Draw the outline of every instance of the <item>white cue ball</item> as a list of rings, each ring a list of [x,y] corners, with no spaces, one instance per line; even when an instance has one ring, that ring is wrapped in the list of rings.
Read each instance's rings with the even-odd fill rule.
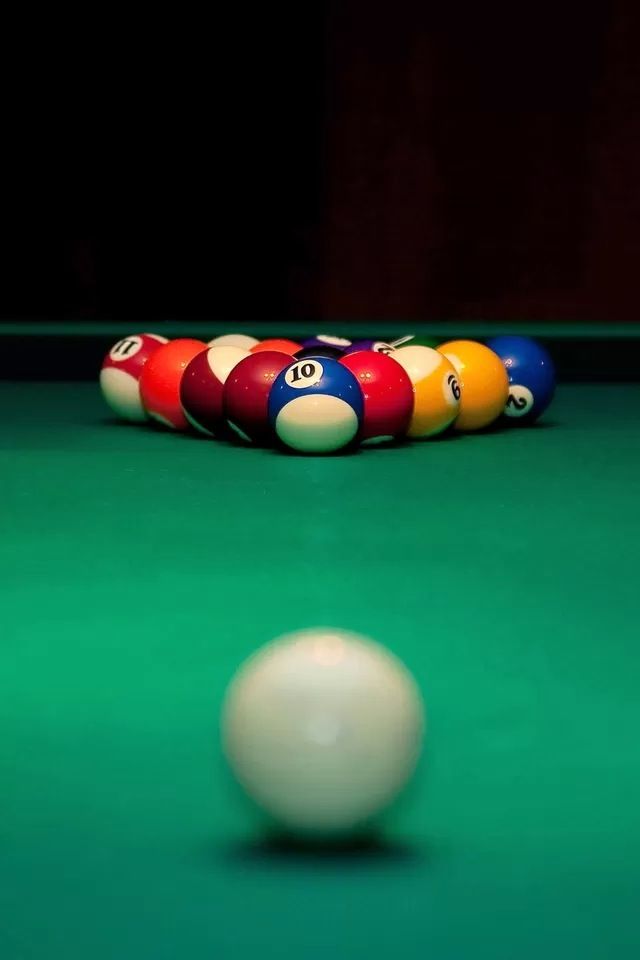
[[[422,700],[415,681],[402,663],[385,648],[357,634],[331,629],[312,629],[289,634],[263,647],[242,665],[228,688],[222,716],[223,745],[230,767],[248,795],[288,832],[339,836],[370,822],[394,801],[413,775],[419,757],[425,722]]]

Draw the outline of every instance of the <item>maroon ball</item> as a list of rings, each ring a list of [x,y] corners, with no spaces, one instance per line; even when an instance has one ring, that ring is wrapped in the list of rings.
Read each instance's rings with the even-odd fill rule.
[[[244,439],[262,445],[266,445],[273,441],[273,431],[270,425],[268,415],[268,402],[272,384],[281,371],[294,362],[293,356],[277,351],[263,351],[252,354],[239,362],[231,372],[226,381],[223,393],[224,414],[231,428]]]
[[[204,350],[192,359],[185,369],[180,385],[180,400],[185,417],[194,428],[207,435],[214,436],[224,431],[226,423],[223,411],[223,390],[225,382],[233,369],[240,361],[249,356],[249,352],[239,347],[222,345],[211,347]]]

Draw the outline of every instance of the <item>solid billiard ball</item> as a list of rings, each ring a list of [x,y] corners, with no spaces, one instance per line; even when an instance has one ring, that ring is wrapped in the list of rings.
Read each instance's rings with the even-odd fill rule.
[[[308,453],[330,453],[348,446],[358,435],[364,412],[364,400],[357,378],[345,367],[334,359],[317,357],[298,360],[288,366],[278,375],[269,395],[268,412],[271,425],[281,442],[293,450]]]
[[[349,339],[329,334],[320,334],[302,341],[302,348],[311,348],[329,346],[334,347],[343,352],[352,344]]]
[[[261,444],[266,444],[273,439],[273,432],[269,422],[268,411],[268,401],[270,392],[274,382],[279,373],[293,362],[293,357],[279,351],[263,351],[256,353],[252,353],[240,361],[229,374],[224,385],[223,394],[224,415],[230,427],[243,439]]]
[[[303,359],[313,357],[323,358],[337,360],[341,358],[344,354],[343,350],[337,347],[330,345],[317,345],[304,347],[294,353],[295,359]]]
[[[407,342],[407,345],[416,346],[425,346],[434,349],[436,349],[441,341],[440,338],[429,336],[414,336],[412,335]]]
[[[180,382],[185,369],[191,360],[199,353],[206,349],[206,345],[203,341],[187,338],[181,338],[169,342],[153,353],[144,366],[140,379],[140,392],[143,405],[148,414],[155,420],[170,428],[178,430],[188,430],[188,423],[180,405]]]
[[[410,343],[397,349],[393,354],[393,359],[404,368],[413,386],[415,394],[414,410],[407,433],[409,437],[414,439],[434,436],[444,431],[458,416],[460,409],[460,390],[457,373],[451,363],[439,352],[429,347]]]
[[[248,350],[235,346],[215,346],[204,350],[192,358],[185,370],[180,383],[180,401],[183,413],[189,424],[200,433],[210,436],[225,432],[226,424],[223,407],[223,392],[225,383],[229,375],[236,365],[250,355]]]
[[[555,390],[556,380],[553,362],[547,350],[539,343],[528,337],[517,335],[496,336],[487,342],[487,346],[501,358],[505,366],[509,382],[509,393],[503,414],[513,422],[520,423],[532,423],[550,406]]]
[[[239,347],[248,351],[259,342],[257,338],[244,334],[235,334],[227,334],[218,336],[209,341],[207,346],[211,347],[216,346],[232,346]]]
[[[486,427],[496,420],[503,411],[508,397],[508,377],[504,366],[499,356],[483,344],[469,340],[455,340],[442,344],[437,348],[455,367],[460,383],[461,394],[459,415],[454,423],[454,429],[461,431],[474,431]]]
[[[282,830],[293,835],[323,838],[344,836],[380,825],[381,815],[397,798],[414,775],[420,754],[425,727],[424,707],[416,682],[403,664],[386,649],[365,637],[339,630],[317,629],[289,634],[261,648],[240,667],[226,693],[221,719],[223,748],[234,776],[254,803]]]
[[[270,338],[259,342],[250,349],[251,353],[269,352],[276,351],[292,356],[301,349],[301,344],[285,338]]]
[[[364,411],[360,437],[363,443],[375,443],[404,436],[409,429],[414,409],[414,390],[411,380],[401,365],[397,363],[393,357],[372,351],[361,351],[353,353],[348,353],[340,359],[340,363],[352,372],[357,378],[364,397]]]
[[[148,415],[142,404],[139,382],[143,367],[150,356],[158,350],[161,345],[168,343],[167,339],[155,334],[143,333],[122,338],[110,349],[103,361],[100,374],[100,385],[104,399],[112,410],[121,418],[134,422],[146,421]]]
[[[366,351],[371,351],[376,353],[389,354],[395,351],[395,346],[385,341],[368,339],[364,340],[356,341],[344,350],[344,354],[348,355],[359,352]]]

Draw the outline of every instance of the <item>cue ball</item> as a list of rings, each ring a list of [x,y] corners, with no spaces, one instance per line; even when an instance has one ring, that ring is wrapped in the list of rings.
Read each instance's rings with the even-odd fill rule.
[[[331,453],[348,446],[359,433],[364,411],[364,399],[358,380],[348,369],[334,359],[322,358],[308,358],[293,362],[279,374],[270,392],[268,410],[270,423],[280,441],[291,449],[305,453]]]
[[[554,396],[556,380],[553,362],[549,354],[543,346],[529,337],[518,335],[505,335],[494,337],[486,345],[502,359],[509,379],[509,394],[503,413],[510,421],[516,423],[532,423],[548,408]]]
[[[509,384],[506,370],[499,356],[483,344],[469,340],[455,340],[442,344],[437,348],[454,366],[459,377],[461,393],[459,414],[453,425],[455,430],[464,431],[474,431],[486,427],[496,420],[503,411],[507,401]]]
[[[423,704],[417,685],[404,665],[383,647],[362,636],[340,630],[314,629],[289,634],[263,647],[241,666],[227,690],[222,713],[222,745],[233,773],[251,799],[282,828],[292,833],[322,836],[343,835],[372,823],[400,794],[413,775],[418,761],[425,724]]]
[[[162,345],[169,343],[167,339],[155,334],[144,333],[126,337],[120,340],[112,347],[103,360],[100,375],[100,385],[103,396],[108,405],[119,417],[132,422],[144,422],[148,416],[141,399],[139,381],[145,363]]]
[[[207,347],[203,341],[187,338],[180,338],[165,344],[152,355],[144,366],[140,379],[140,389],[143,405],[150,416],[167,427],[177,430],[187,430],[188,424],[181,409],[179,393],[181,379],[186,366],[192,358]]]

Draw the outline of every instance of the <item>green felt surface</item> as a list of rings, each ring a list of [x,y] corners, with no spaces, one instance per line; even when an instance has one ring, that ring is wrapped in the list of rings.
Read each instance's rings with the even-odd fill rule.
[[[636,386],[561,387],[555,405],[538,428],[456,438],[321,460],[244,449],[113,423],[92,384],[0,384],[4,421],[0,451],[1,514],[0,565],[0,956],[5,960],[146,960],[261,957],[438,959],[571,957],[625,960],[639,955],[640,771],[638,673],[638,550],[640,486],[640,389]],[[396,650],[416,675],[428,705],[429,731],[424,764],[415,790],[390,820],[386,845],[352,853],[289,851],[269,846],[221,773],[216,722],[223,691],[235,667],[256,645],[283,631],[320,622],[367,632]]]

